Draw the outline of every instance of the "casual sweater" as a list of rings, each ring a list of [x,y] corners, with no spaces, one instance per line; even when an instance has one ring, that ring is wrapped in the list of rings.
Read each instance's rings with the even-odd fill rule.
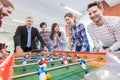
[[[120,49],[120,17],[114,16],[105,16],[105,21],[103,25],[101,26],[94,25],[96,24],[92,22],[88,27],[88,31],[92,39],[95,46],[96,48],[97,46],[97,48],[102,46],[101,43],[100,45],[100,41],[103,45],[104,46],[107,47],[108,47],[113,51],[118,49],[119,47]]]

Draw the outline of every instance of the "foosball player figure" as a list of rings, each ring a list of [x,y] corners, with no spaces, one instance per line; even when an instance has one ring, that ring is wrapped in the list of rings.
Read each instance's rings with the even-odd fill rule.
[[[45,66],[43,64],[41,60],[39,63],[39,68],[37,70],[39,78],[39,80],[46,80],[46,71],[47,71]]]
[[[80,59],[79,55],[77,58],[78,58],[78,61],[81,66],[83,69],[86,75],[88,72],[89,72],[87,67],[86,66],[85,61]]]
[[[54,56],[54,60],[57,59],[58,54],[57,56],[57,54],[53,54]]]
[[[49,56],[51,62],[51,66],[54,66],[54,55],[52,54],[50,54],[50,58]]]
[[[30,59],[30,54],[27,54],[26,57],[26,59]]]
[[[47,70],[47,62],[43,56],[42,59],[42,64]]]
[[[66,69],[70,69],[69,68],[67,59],[64,55],[63,58],[64,65],[66,65]]]
[[[78,54],[74,54],[74,57],[78,57]]]
[[[45,54],[43,53],[42,52],[41,57],[45,57]]]
[[[61,54],[59,54],[59,58],[62,65],[63,63],[63,55]]]
[[[27,56],[26,57],[26,58],[28,62],[31,58],[31,57],[29,53],[25,55]]]
[[[68,62],[73,62],[71,60],[71,56],[67,53],[66,55]]]
[[[42,60],[41,56],[38,56],[37,61],[38,65],[41,60]]]
[[[48,57],[51,55],[49,53],[45,55]]]
[[[26,71],[26,69],[27,65],[26,67],[27,62],[26,55],[22,58],[23,70],[24,71]]]

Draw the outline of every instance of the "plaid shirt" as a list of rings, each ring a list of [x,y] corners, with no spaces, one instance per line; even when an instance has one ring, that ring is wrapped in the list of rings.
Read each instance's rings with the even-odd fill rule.
[[[41,31],[40,34],[42,37],[47,46],[50,46],[51,42],[50,36],[50,32],[48,31],[43,32],[45,31]]]
[[[85,29],[83,24],[77,24],[75,25],[69,29],[70,36],[71,40],[71,49],[74,49],[75,44],[77,46],[81,46],[82,47],[80,51],[86,51],[88,44],[89,46],[88,40]]]

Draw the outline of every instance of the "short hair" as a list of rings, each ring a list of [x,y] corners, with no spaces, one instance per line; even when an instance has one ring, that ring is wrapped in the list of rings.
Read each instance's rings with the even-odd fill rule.
[[[96,1],[95,2],[88,4],[87,10],[92,7],[95,6],[96,6],[100,9],[104,9],[103,8],[102,2]]]
[[[43,22],[41,23],[40,24],[40,28],[42,28],[42,26],[46,25],[46,26],[48,25],[44,22]]]
[[[0,0],[1,3],[2,1],[3,6],[8,7],[12,7],[10,8],[15,9],[14,5],[8,0]]]
[[[27,16],[26,19],[32,19],[32,17],[31,16]]]

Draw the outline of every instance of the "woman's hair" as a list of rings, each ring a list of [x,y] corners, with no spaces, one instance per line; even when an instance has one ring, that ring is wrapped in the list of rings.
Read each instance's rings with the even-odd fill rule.
[[[8,0],[0,0],[1,3],[2,1],[2,4],[6,7],[12,7],[10,8],[15,9],[14,5]]]
[[[68,12],[70,13],[66,13],[64,16],[64,18],[67,17],[74,18],[74,22],[76,23],[76,15],[75,17],[72,13]]]
[[[50,38],[53,40],[55,32],[54,30],[56,26],[60,26],[56,23],[53,23],[52,25]],[[59,37],[61,36],[61,32],[59,31],[57,32]]]
[[[103,9],[103,6],[101,2],[97,1],[94,2],[89,4],[88,5],[87,10],[90,8],[94,6],[96,6],[100,9]]]

